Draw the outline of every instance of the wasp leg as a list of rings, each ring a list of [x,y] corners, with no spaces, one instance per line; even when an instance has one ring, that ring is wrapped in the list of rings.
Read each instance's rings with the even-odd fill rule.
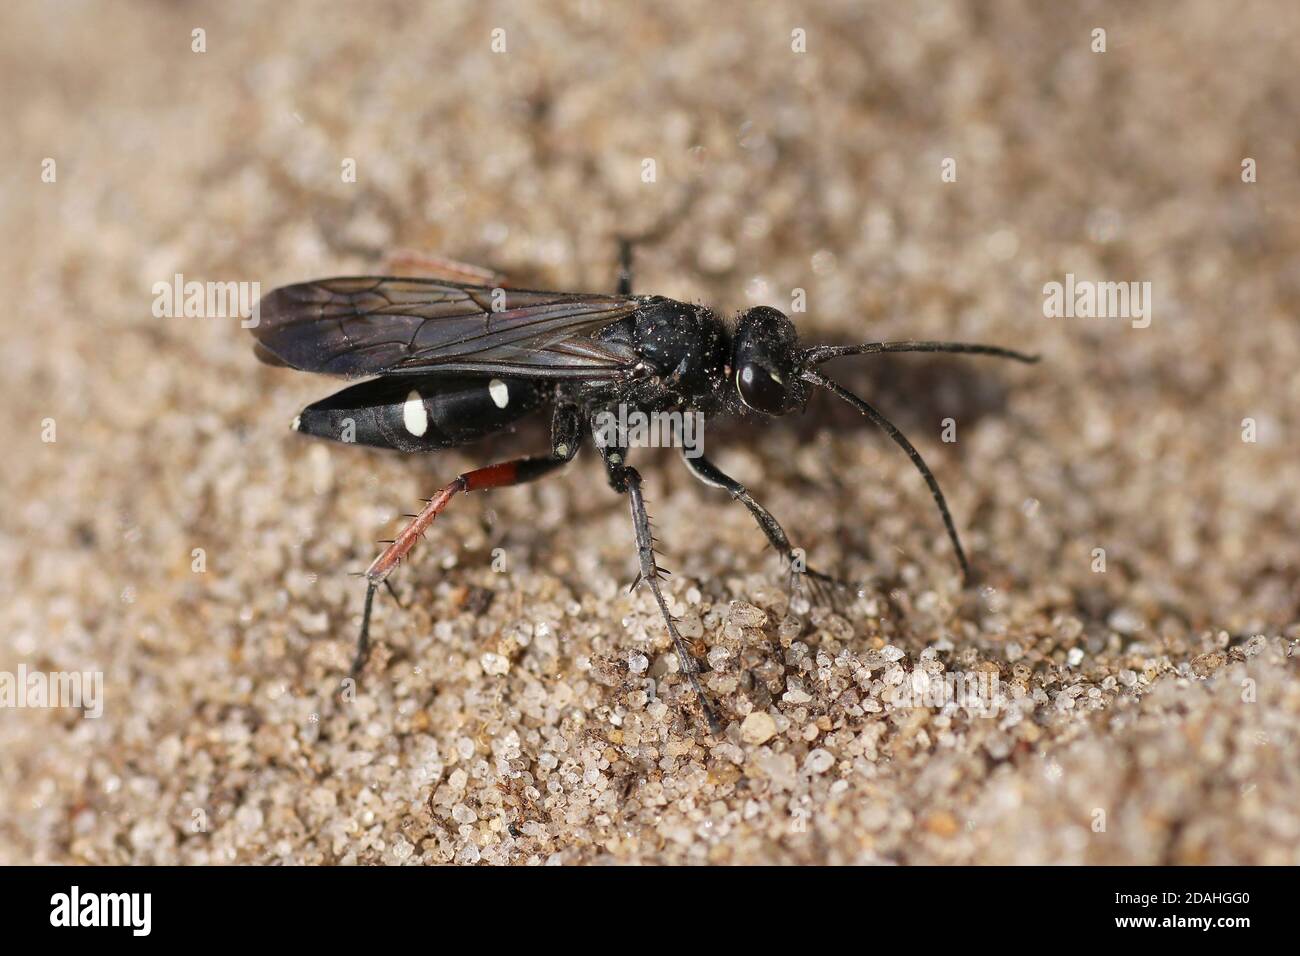
[[[751,513],[772,546],[782,557],[790,568],[789,589],[795,591],[802,577],[807,577],[811,591],[826,604],[834,604],[834,590],[851,588],[850,584],[807,567],[800,554],[791,545],[782,527],[770,512],[754,499],[743,484],[725,473],[704,456],[690,457],[683,454],[683,459],[691,473],[706,485],[727,491],[734,499],[740,501]]]
[[[558,469],[572,460],[578,450],[581,439],[579,417],[571,406],[563,405],[556,408],[552,423],[552,450],[550,456],[521,458],[473,470],[462,474],[427,499],[425,506],[364,572],[367,582],[361,630],[351,673],[354,679],[364,667],[369,655],[369,629],[375,594],[379,586],[388,583],[387,579],[454,497],[459,493],[518,485],[538,479]]]
[[[620,493],[626,493],[629,497],[638,553],[639,571],[633,587],[642,582],[648,585],[653,594],[674,645],[683,671],[689,680],[697,696],[710,731],[716,735],[722,733],[723,726],[712,706],[698,678],[698,668],[676,627],[660,588],[660,577],[669,573],[658,566],[654,549],[654,540],[642,490],[642,478],[636,470],[625,464],[626,451],[622,449],[613,450],[602,448],[611,486]]]
[[[503,274],[491,269],[436,254],[407,249],[397,249],[385,258],[383,269],[388,275],[406,275],[488,286],[506,286],[506,278]]]
[[[631,296],[633,287],[633,246],[634,242],[631,238],[620,237],[618,241],[619,245],[619,266],[617,294],[624,296]]]

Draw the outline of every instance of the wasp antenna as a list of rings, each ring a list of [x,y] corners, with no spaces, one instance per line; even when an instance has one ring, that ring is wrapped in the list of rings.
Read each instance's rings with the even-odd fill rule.
[[[816,366],[835,358],[853,355],[912,352],[940,352],[974,354],[1005,358],[1029,364],[1039,362],[1040,356],[995,346],[968,343],[911,340],[895,342],[879,342],[848,346],[819,346],[810,348],[801,353],[804,367]]]
[[[897,444],[901,447],[924,478],[940,511],[944,524],[962,570],[964,582],[969,584],[971,580],[971,570],[945,499],[936,479],[919,453],[901,431],[866,401],[816,371],[806,370],[802,376],[806,381],[825,388],[855,408],[879,427]]]

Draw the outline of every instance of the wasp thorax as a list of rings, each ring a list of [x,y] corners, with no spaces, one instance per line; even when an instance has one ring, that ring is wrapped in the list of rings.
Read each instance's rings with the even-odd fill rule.
[[[783,313],[771,307],[756,307],[743,314],[734,334],[732,367],[737,390],[743,403],[748,407],[767,414],[778,415],[789,411],[794,402],[797,355],[797,333],[792,323]]]
[[[686,393],[706,390],[719,378],[726,360],[725,345],[721,325],[709,311],[674,301],[661,299],[652,302],[641,309],[636,319],[633,331],[635,349],[643,361],[658,372],[659,384]]]

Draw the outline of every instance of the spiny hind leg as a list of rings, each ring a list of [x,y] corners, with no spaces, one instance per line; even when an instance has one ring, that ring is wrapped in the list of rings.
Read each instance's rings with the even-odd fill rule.
[[[389,275],[437,279],[478,285],[507,287],[508,283],[505,275],[495,270],[437,254],[408,249],[396,249],[384,259],[383,271]]]
[[[370,650],[369,632],[375,595],[380,585],[389,585],[388,578],[456,495],[465,492],[518,485],[538,479],[564,466],[576,455],[581,440],[580,421],[575,409],[567,405],[556,407],[552,422],[552,450],[549,456],[520,458],[476,469],[462,474],[424,501],[425,506],[399,534],[371,564],[364,573],[367,584],[361,629],[351,674],[355,678],[365,666]]]

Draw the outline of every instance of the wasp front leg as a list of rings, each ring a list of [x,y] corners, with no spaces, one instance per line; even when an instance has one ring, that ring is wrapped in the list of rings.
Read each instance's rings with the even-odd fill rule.
[[[786,534],[776,518],[750,494],[742,483],[729,476],[704,456],[691,457],[683,454],[683,459],[694,476],[707,485],[724,490],[748,509],[771,545],[786,562],[790,575],[788,585],[791,592],[797,590],[799,583],[806,578],[813,594],[827,604],[834,604],[835,590],[851,589],[852,585],[807,567],[802,551],[792,547]]]

